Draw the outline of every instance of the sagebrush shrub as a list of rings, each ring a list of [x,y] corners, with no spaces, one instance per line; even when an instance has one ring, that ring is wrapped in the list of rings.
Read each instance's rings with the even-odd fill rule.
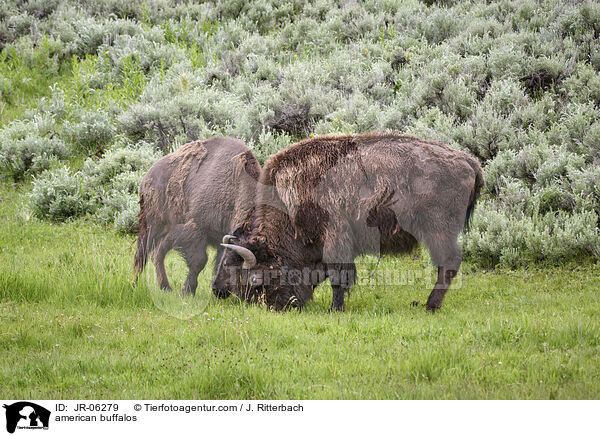
[[[64,90],[55,85],[50,86],[51,94],[49,97],[42,97],[38,105],[39,112],[51,115],[54,119],[58,121],[66,119],[70,112],[73,105],[68,101],[64,91]]]
[[[136,146],[128,145],[118,146],[110,150],[99,160],[89,158],[85,162],[82,170],[72,173],[64,166],[45,172],[39,177],[35,179],[29,203],[34,216],[56,222],[60,222],[72,217],[78,217],[91,213],[97,213],[98,218],[105,223],[113,223],[118,231],[125,233],[135,232],[137,228],[137,221],[139,186],[144,175],[149,168],[160,156],[150,145],[142,143]]]
[[[108,114],[105,111],[100,110],[96,111],[88,111],[78,114],[78,121],[65,123],[64,131],[66,135],[77,150],[88,152],[98,152],[104,149],[112,140],[116,133],[116,130]]]
[[[509,119],[499,114],[492,110],[487,110],[483,107],[478,107],[476,112],[472,119],[461,126],[457,131],[455,135],[455,140],[484,162],[491,160],[500,152],[505,150],[518,148],[515,139],[515,130],[511,128]]]
[[[24,67],[32,69],[40,69],[50,76],[58,73],[60,65],[60,59],[63,48],[63,43],[52,36],[46,35],[36,36],[33,38],[29,34],[20,38],[4,50],[8,56],[19,62]]]
[[[506,209],[516,215],[526,212],[531,205],[531,200],[532,196],[531,189],[526,183],[519,179],[501,176],[501,183],[498,192],[498,198],[502,203]]]
[[[527,130],[532,129],[536,129],[543,137],[548,129],[559,119],[560,114],[556,107],[556,103],[551,95],[545,94],[540,98],[533,101],[524,102],[519,106],[514,108],[511,120],[513,125],[518,128]]]
[[[463,239],[467,259],[482,264],[511,266],[596,255],[600,187],[600,5],[593,1],[541,2],[503,0],[485,1],[387,1],[335,2],[331,0],[192,2],[103,0],[25,1],[5,0],[0,8],[0,113],[8,103],[7,120],[14,116],[10,108],[50,84],[48,96],[26,109],[22,119],[0,130],[0,168],[15,181],[52,167],[72,153],[94,155],[70,178],[81,177],[96,217],[124,231],[134,230],[139,181],[154,160],[193,139],[229,134],[247,142],[262,163],[272,154],[298,140],[317,134],[395,131],[441,141],[474,154],[483,164],[487,185],[472,232]],[[33,83],[27,75],[32,69],[42,73]]]
[[[57,161],[65,158],[69,155],[69,151],[65,143],[57,137],[52,129],[54,119],[47,117],[37,117],[32,120],[18,121],[12,122],[0,131],[0,171],[9,176],[15,181],[20,181],[30,175],[37,174],[49,168]]]
[[[560,120],[552,126],[548,135],[551,142],[558,144],[564,144],[571,151],[584,155],[593,156],[598,149],[598,139],[600,139],[600,109],[595,107],[592,103],[569,103],[562,111]]]
[[[164,69],[168,69],[174,62],[185,60],[185,51],[176,45],[165,43],[163,32],[158,29],[150,29],[141,34],[132,35],[120,35],[112,42],[108,42],[99,47],[99,56],[101,68],[111,73],[114,79],[122,81],[126,79],[132,62],[145,74]]]
[[[520,108],[527,105],[529,101],[522,88],[515,80],[506,79],[492,81],[490,86],[482,102],[484,108],[497,114],[507,117],[514,113],[516,109]]]
[[[110,185],[112,189],[118,192],[132,194],[138,194],[141,181],[147,170],[145,167],[136,171],[121,172],[111,180]]]
[[[94,17],[87,16],[80,9],[72,8],[62,8],[51,22],[41,23],[40,30],[44,30],[50,34],[57,35],[64,44],[63,57],[67,58],[75,55],[83,58],[87,54],[96,54],[102,45],[111,45],[119,35],[135,35],[143,32],[142,26],[132,20],[114,17],[101,19]]]
[[[511,150],[505,150],[500,152],[485,166],[484,170],[486,185],[486,190],[491,193],[498,195],[502,186],[504,183],[504,178],[516,178],[519,174],[520,159],[515,151]]]
[[[558,184],[552,184],[554,185],[541,187],[535,191],[532,197],[533,209],[536,213],[545,214],[549,212],[555,212],[560,210],[565,211],[572,211],[575,206],[575,198],[573,194],[569,192],[566,186],[562,186]]]
[[[570,101],[583,104],[593,102],[596,107],[600,106],[600,72],[589,65],[583,64],[578,64],[576,72],[564,80],[560,88],[561,93]]]
[[[576,200],[578,199],[582,204],[584,199],[587,199],[589,207],[584,208],[589,210],[592,206],[600,216],[600,165],[591,164],[583,168],[570,167],[568,171],[568,178],[570,182],[570,187],[572,191],[576,196]]]
[[[123,174],[131,173],[135,173],[139,174],[148,170],[156,160],[160,158],[161,154],[156,151],[147,143],[140,143],[136,146],[128,146],[121,148],[116,148],[108,150],[101,159],[88,158],[85,162],[82,171],[90,185],[98,187],[105,186],[122,177]]]
[[[114,223],[116,230],[122,233],[133,233],[137,231],[138,221],[137,217],[139,210],[138,197],[137,193],[122,192],[114,189],[103,193],[99,214],[100,219],[107,224]]]
[[[455,126],[457,122],[454,116],[443,113],[438,107],[434,107],[418,112],[418,117],[414,120],[414,124],[407,126],[405,131],[416,136],[444,142],[449,144],[456,148],[462,148],[459,144],[454,141],[453,136],[455,132]]]
[[[79,217],[94,211],[95,206],[89,192],[88,193],[83,175],[80,173],[71,174],[67,167],[62,166],[53,170],[44,172],[42,175],[35,179],[32,190],[29,197],[29,206],[33,215],[38,218],[45,219],[55,222],[62,222],[70,218]]]
[[[293,143],[292,137],[284,133],[279,133],[273,132],[267,129],[263,129],[257,141],[249,141],[248,146],[262,165],[269,157],[270,155],[274,154],[278,151],[286,148]]]
[[[496,40],[494,45],[490,50],[487,61],[491,77],[495,79],[516,79],[522,77],[525,72],[527,63],[525,54],[522,49],[510,35],[500,37]]]
[[[600,258],[600,231],[597,226],[599,216],[592,211],[570,213],[564,212],[551,212],[534,217],[523,214],[513,215],[499,208],[497,204],[486,202],[484,207],[475,212],[470,232],[463,238],[463,251],[464,257],[484,266],[491,267],[498,265],[509,267],[521,267],[533,262],[557,263],[567,259]]]

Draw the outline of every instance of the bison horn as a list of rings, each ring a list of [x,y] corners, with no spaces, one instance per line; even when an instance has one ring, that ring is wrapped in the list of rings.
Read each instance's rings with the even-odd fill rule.
[[[244,247],[232,244],[226,244],[222,243],[221,246],[228,248],[232,250],[244,259],[244,262],[242,266],[245,269],[252,269],[257,263],[256,258],[252,251]]]
[[[231,240],[236,239],[237,239],[237,237],[232,235],[225,235],[224,237],[223,235],[222,243],[225,244],[229,244]]]

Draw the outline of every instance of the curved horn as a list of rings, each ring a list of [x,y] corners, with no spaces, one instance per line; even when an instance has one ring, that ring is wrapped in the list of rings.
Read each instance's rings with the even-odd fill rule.
[[[230,244],[231,240],[238,239],[236,236],[230,235],[224,235],[222,241],[223,244]]]
[[[232,250],[244,259],[244,262],[242,266],[245,269],[250,269],[254,267],[257,263],[256,258],[252,251],[244,247],[232,244],[227,244],[223,243],[221,246],[228,248]]]

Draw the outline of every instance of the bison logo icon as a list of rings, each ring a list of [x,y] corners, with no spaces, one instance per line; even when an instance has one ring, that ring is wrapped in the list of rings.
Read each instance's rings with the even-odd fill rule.
[[[6,428],[9,433],[14,433],[16,428],[23,429],[48,429],[50,416],[50,411],[34,403],[28,402],[17,402],[10,405],[6,405],[2,406],[6,409]]]

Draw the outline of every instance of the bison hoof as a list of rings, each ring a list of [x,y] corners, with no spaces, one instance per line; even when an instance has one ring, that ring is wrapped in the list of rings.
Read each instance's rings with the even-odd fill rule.
[[[410,306],[416,307],[420,305],[421,304],[417,301],[415,300],[410,303],[412,305]]]
[[[439,306],[431,306],[427,305],[426,307],[426,311],[429,312],[433,313],[441,307]]]

